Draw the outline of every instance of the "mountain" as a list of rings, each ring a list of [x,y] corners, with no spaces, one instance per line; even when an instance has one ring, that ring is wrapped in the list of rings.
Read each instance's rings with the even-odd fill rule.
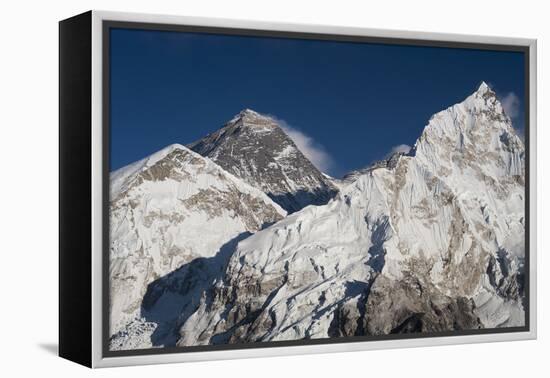
[[[228,172],[242,179],[252,186],[263,191],[289,213],[295,212],[309,205],[317,205],[326,204],[335,194],[337,190],[334,186],[301,152],[273,118],[246,109],[242,111],[231,120],[222,128],[200,140],[190,144],[189,148],[212,160]]]
[[[344,175],[340,181],[341,182],[339,186],[351,183],[359,178],[364,175],[375,169],[382,168],[394,168],[398,161],[401,156],[406,154],[402,152],[396,152],[392,154],[387,158],[377,161],[364,168],[352,171]]]
[[[525,157],[524,147],[493,91],[483,82],[476,91],[462,102],[434,115],[409,153],[396,155],[384,164],[378,164],[342,184],[340,192],[327,205],[307,207],[239,242],[232,253],[223,274],[201,298],[197,310],[182,317],[178,346],[417,332],[432,332],[469,329],[519,326],[524,325]],[[221,135],[239,127],[231,123]],[[215,145],[220,136],[203,145]]]
[[[265,194],[225,171],[213,162],[181,145],[172,145],[140,161],[111,173],[110,216],[110,321],[111,350],[153,346],[164,343],[174,337],[175,321],[186,309],[199,299],[202,292],[223,270],[229,255],[239,240],[283,218],[287,213]]]

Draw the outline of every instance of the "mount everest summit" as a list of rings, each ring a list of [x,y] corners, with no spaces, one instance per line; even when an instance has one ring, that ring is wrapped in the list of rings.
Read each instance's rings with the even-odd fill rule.
[[[388,159],[347,175],[343,180],[334,180],[319,172],[272,118],[245,109],[219,130],[190,145],[172,145],[147,158],[111,173],[110,224],[110,346],[112,350],[302,339],[417,332],[432,332],[520,326],[525,325],[525,150],[494,92],[484,82],[470,97],[434,115],[409,153],[396,153]]]
[[[335,195],[337,190],[330,180],[324,175],[304,156],[291,139],[280,127],[274,119],[259,114],[246,108],[219,130],[194,143],[190,144],[189,148],[210,159],[226,170],[269,195],[272,199],[290,213],[299,210],[308,205],[320,205],[325,204]]]

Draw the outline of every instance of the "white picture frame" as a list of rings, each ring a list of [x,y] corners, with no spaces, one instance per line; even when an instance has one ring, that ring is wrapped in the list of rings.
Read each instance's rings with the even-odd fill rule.
[[[92,11],[84,14],[91,26],[90,34],[91,78],[90,84],[91,114],[90,124],[91,166],[90,172],[91,191],[90,206],[91,228],[88,232],[82,231],[82,237],[90,236],[90,267],[79,266],[78,269],[90,269],[91,280],[89,297],[91,312],[90,358],[71,357],[71,352],[63,353],[63,337],[60,341],[61,355],[94,368],[103,367],[185,362],[320,353],[339,352],[491,342],[535,339],[537,335],[536,266],[537,240],[536,236],[537,188],[537,167],[536,140],[537,136],[536,83],[537,42],[532,39],[498,37],[343,27],[308,24],[271,23],[255,21],[145,14],[99,11]],[[528,237],[529,248],[526,252],[529,256],[529,289],[528,293],[529,309],[528,330],[523,332],[506,332],[422,338],[393,339],[370,341],[331,343],[320,343],[291,346],[249,347],[238,349],[210,350],[179,353],[160,353],[137,355],[109,356],[105,351],[104,328],[104,305],[103,296],[105,291],[104,260],[104,230],[107,226],[104,208],[105,185],[104,178],[104,103],[104,47],[106,22],[134,23],[170,27],[179,25],[214,28],[248,30],[253,34],[257,31],[295,33],[309,33],[336,36],[351,36],[435,43],[451,47],[457,44],[511,45],[524,47],[528,53],[528,86],[529,90],[528,113],[528,169],[529,218]],[[60,303],[62,311],[66,311],[65,320],[73,316],[67,309],[68,305]],[[65,329],[64,339],[69,340],[75,330]],[[68,280],[61,280],[64,285],[68,284]]]

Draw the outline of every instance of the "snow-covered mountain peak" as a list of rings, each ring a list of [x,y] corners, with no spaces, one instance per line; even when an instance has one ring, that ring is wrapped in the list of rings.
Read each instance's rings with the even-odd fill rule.
[[[222,268],[228,248],[240,238],[257,231],[285,217],[287,213],[264,193],[224,170],[215,163],[183,146],[176,144],[167,147],[138,162],[114,172],[111,178],[110,219],[110,302],[111,312],[110,325],[114,348],[122,348],[128,342],[141,342],[143,337],[150,336],[150,325],[142,325],[140,317],[157,319],[156,315],[145,315],[142,306],[149,284],[167,274],[196,259],[209,259],[206,268],[197,268],[204,280],[199,283],[206,286]],[[179,298],[182,308],[189,301],[198,299],[185,296]],[[131,328],[125,329],[126,325],[133,321]]]
[[[262,114],[250,109],[246,108],[234,116],[230,121],[225,124],[225,128],[234,129],[239,127],[243,127],[252,129],[256,132],[269,132],[275,129],[279,128],[279,124],[272,117]]]
[[[486,82],[482,82],[476,91],[460,102],[433,115],[409,153],[395,153],[384,159],[375,162],[364,168],[349,173],[344,176],[343,182],[348,183],[373,170],[381,168],[394,169],[402,156],[413,156],[420,154],[419,159],[427,161],[432,167],[444,165],[449,161],[449,168],[457,162],[450,162],[451,159],[461,159],[461,163],[483,164],[489,159],[477,158],[503,150],[514,149],[519,154],[523,154],[523,144],[512,126],[511,121],[505,114],[502,106],[495,93]],[[430,156],[425,158],[422,154]]]
[[[168,176],[166,164],[168,161],[172,161],[171,166],[174,166],[174,159],[183,159],[190,163],[199,163],[206,166],[214,164],[199,154],[180,144],[175,143],[167,146],[156,152],[136,162],[113,171],[110,175],[111,184],[110,188],[111,192],[111,199],[114,199],[127,189],[129,184],[137,177],[147,171],[151,174],[151,168],[159,174]],[[164,173],[160,172],[158,167],[164,164]],[[156,166],[158,168],[152,168]]]
[[[188,148],[180,144],[171,144],[152,154],[138,161],[123,167],[116,170],[111,173],[111,177],[115,177],[130,173],[135,171],[146,167],[151,166],[157,162],[165,157],[173,151],[178,149],[183,150],[188,150]]]
[[[289,212],[296,211],[308,205],[313,204],[317,205],[326,203],[335,194],[337,190],[329,179],[324,176],[303,154],[292,140],[283,130],[274,118],[261,114],[246,108],[220,129],[189,145],[191,149],[211,159],[224,169],[267,194],[276,202]]]
[[[441,175],[449,175],[451,171],[458,169],[462,171],[467,167],[495,179],[504,175],[520,175],[523,170],[523,160],[524,148],[523,143],[512,126],[511,120],[504,112],[502,105],[495,94],[486,84],[482,83],[479,89],[469,96],[462,102],[454,105],[432,116],[410,154],[417,156],[419,160]]]
[[[128,182],[130,178],[142,171],[152,166],[164,158],[175,150],[188,150],[185,146],[178,144],[171,144],[152,154],[140,160],[120,168],[110,173],[111,187],[110,185],[111,198],[115,198],[124,188],[124,184]]]
[[[433,115],[426,129],[429,130],[433,120],[437,120],[449,115],[453,118],[453,126],[473,127],[480,126],[497,126],[507,128],[511,126],[510,118],[505,115],[503,107],[496,94],[484,81],[478,89],[461,102],[454,105]],[[473,122],[464,122],[468,116],[472,118],[467,120]]]
[[[257,112],[249,108],[246,108],[239,112],[239,116],[244,117],[268,117]]]
[[[496,93],[490,86],[490,85],[483,81],[479,86],[477,90],[468,97],[473,97],[480,99],[483,99],[485,104],[490,106],[494,106],[501,105],[500,101],[499,101]],[[502,107],[500,107],[499,111],[502,111]],[[463,102],[468,102],[468,98],[467,99]]]
[[[484,93],[488,91],[492,91],[489,85],[484,81],[482,81],[476,92],[479,93]]]

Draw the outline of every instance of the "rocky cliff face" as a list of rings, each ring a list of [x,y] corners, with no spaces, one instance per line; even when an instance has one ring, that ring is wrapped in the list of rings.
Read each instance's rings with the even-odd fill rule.
[[[524,147],[494,93],[483,83],[479,89],[463,102],[434,115],[410,153],[392,157],[392,161],[372,167],[348,182],[333,201],[323,206],[308,207],[241,241],[231,256],[224,274],[202,298],[196,311],[187,316],[180,329],[178,345],[230,343],[408,332],[422,332],[517,326],[524,324],[523,292],[524,236]]]
[[[173,324],[193,301],[197,301],[202,289],[218,276],[226,263],[228,253],[240,239],[269,225],[284,217],[287,213],[263,193],[223,170],[213,162],[179,145],[172,145],[143,160],[111,173],[110,228],[110,314],[111,349],[153,346],[173,337]],[[173,284],[175,275],[182,280]]]
[[[299,210],[308,205],[319,205],[326,204],[335,194],[337,190],[327,178],[308,160],[279,126],[274,119],[247,109],[237,115],[222,128],[200,140],[189,145],[191,149],[212,160],[224,169],[256,188],[263,191],[289,213]]]

